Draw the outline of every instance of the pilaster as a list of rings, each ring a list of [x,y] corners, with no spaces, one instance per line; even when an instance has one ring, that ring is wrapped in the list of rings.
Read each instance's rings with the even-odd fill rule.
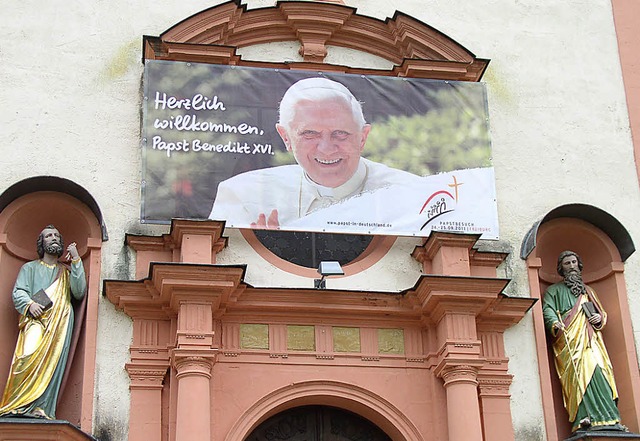
[[[153,363],[135,362],[137,363],[129,363],[125,366],[130,378],[131,404],[129,422],[129,440],[162,440],[162,392],[165,376],[169,367],[168,363],[159,362]]]
[[[245,267],[174,263],[151,263],[149,279],[137,282],[105,281],[105,293],[112,302],[133,318],[133,342],[131,348],[131,361],[126,367],[131,379],[131,408],[129,441],[159,440],[162,428],[162,396],[166,372],[172,365],[175,375],[171,382],[171,396],[176,398],[176,406],[172,407],[170,425],[175,421],[175,441],[210,440],[211,422],[211,402],[210,381],[217,352],[215,340],[214,314],[226,308],[228,300],[238,294]]]
[[[501,375],[494,373],[488,374],[480,371],[478,378],[479,397],[483,423],[484,441],[511,441],[515,439],[513,428],[511,411],[510,406],[510,394],[509,390],[512,382],[512,375],[505,373]]]
[[[443,380],[447,403],[447,422],[449,430],[449,440],[514,440],[510,408],[509,388],[512,376],[508,373],[508,361],[504,352],[504,330],[518,322],[534,303],[533,299],[510,298],[502,294],[509,280],[496,278],[496,269],[507,255],[502,253],[482,252],[474,249],[478,236],[443,233],[434,233],[422,245],[414,250],[413,255],[423,266],[423,271],[435,275],[423,276],[416,290],[417,298],[426,320],[436,330],[436,356],[434,373]]]

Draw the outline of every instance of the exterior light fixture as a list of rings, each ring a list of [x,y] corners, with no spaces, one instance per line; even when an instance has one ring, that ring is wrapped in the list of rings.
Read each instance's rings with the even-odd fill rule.
[[[317,272],[323,276],[319,279],[314,279],[314,288],[319,289],[326,289],[326,282],[325,278],[328,276],[340,275],[344,275],[344,272],[340,265],[338,261],[321,261]]]

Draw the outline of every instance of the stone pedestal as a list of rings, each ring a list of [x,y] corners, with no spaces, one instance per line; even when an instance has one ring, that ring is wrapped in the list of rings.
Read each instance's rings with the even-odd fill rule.
[[[640,434],[626,432],[598,430],[594,430],[592,431],[578,432],[565,440],[566,441],[607,441],[630,440],[640,440]]]
[[[97,439],[81,430],[67,421],[57,420],[51,420],[28,418],[0,418],[0,441],[97,441]]]

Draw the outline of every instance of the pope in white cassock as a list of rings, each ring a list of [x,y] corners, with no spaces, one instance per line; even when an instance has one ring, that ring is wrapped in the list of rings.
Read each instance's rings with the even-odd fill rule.
[[[365,121],[360,103],[346,87],[339,83],[323,78],[308,78],[296,82],[285,93],[280,104],[280,118],[276,128],[286,147],[295,157],[298,165],[287,165],[252,171],[238,175],[220,183],[210,218],[224,220],[235,227],[274,228],[289,224],[312,213],[359,195],[395,185],[415,185],[421,178],[405,171],[394,169],[361,157],[371,126]]]

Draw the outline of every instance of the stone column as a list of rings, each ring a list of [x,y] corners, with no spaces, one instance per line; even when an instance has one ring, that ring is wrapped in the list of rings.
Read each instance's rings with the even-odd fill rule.
[[[218,349],[213,349],[213,337],[214,333],[212,314],[215,309],[214,304],[216,296],[189,290],[182,293],[178,289],[173,298],[178,311],[177,322],[177,346],[172,352],[172,361],[176,370],[177,388],[176,423],[176,441],[211,441],[211,414],[212,410],[211,383],[212,370]]]
[[[176,350],[173,355],[174,366],[177,372],[176,377],[178,381],[177,394],[176,441],[211,441],[211,406],[210,385],[211,373],[214,360],[213,356],[204,356],[200,353],[190,353]]]
[[[444,381],[447,399],[447,408],[449,441],[483,441],[482,430],[477,390],[477,374],[478,368],[470,365],[457,365],[445,367],[440,374]]]

